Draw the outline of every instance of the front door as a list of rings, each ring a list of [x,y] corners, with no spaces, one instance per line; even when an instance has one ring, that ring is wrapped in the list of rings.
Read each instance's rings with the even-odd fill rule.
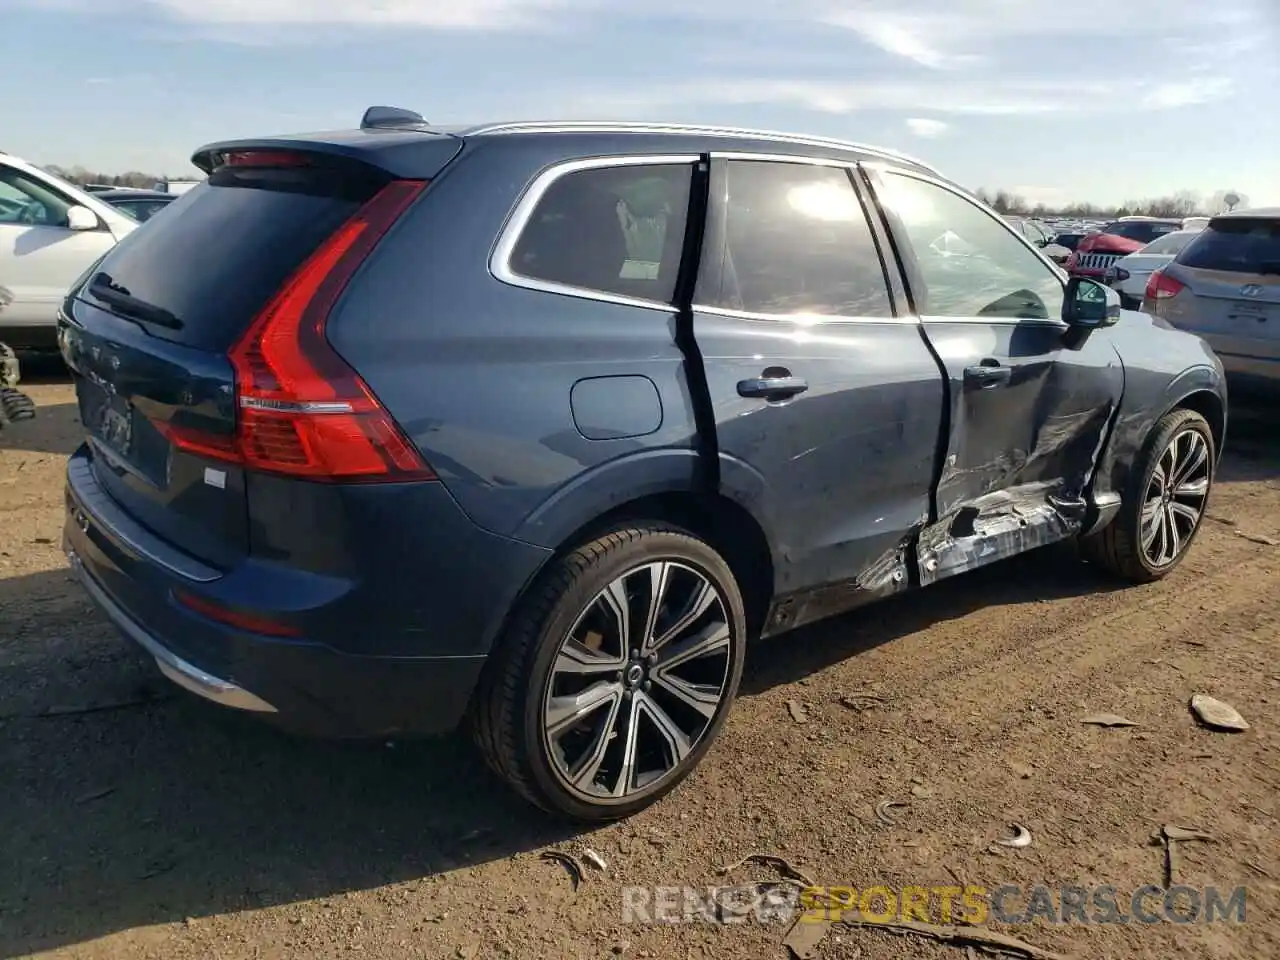
[[[1076,533],[1084,517],[1086,492],[1108,426],[1122,395],[1124,379],[1121,361],[1104,331],[1067,347],[1061,314],[1065,287],[1060,274],[1001,219],[944,183],[909,171],[880,168],[867,171],[904,252],[913,299],[929,341],[947,372],[949,391],[949,439],[936,494],[936,521],[920,537],[921,580],[924,584]],[[945,235],[953,239],[945,247],[935,241]]]
[[[775,632],[907,587],[910,540],[928,519],[932,478],[945,403],[941,372],[900,297],[895,302],[864,202],[849,166],[804,160],[760,159],[738,156],[713,158],[707,228],[693,314],[693,328],[713,406],[721,488],[729,497],[751,499],[775,540],[775,613],[765,632]]]

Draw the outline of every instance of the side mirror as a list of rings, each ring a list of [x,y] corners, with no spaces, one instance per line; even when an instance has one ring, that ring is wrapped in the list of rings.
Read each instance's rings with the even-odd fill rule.
[[[1082,277],[1071,277],[1066,285],[1062,319],[1071,327],[1080,330],[1091,330],[1115,325],[1119,320],[1121,313],[1121,301],[1118,293],[1110,287],[1091,279]]]
[[[89,231],[98,229],[101,225],[98,216],[86,207],[77,205],[69,208],[67,212],[67,226],[74,231]]]

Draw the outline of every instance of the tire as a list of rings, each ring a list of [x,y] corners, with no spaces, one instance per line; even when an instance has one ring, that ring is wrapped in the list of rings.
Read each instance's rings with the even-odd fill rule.
[[[1168,413],[1157,422],[1134,465],[1120,511],[1114,520],[1099,532],[1081,539],[1081,551],[1086,559],[1134,583],[1150,583],[1164,578],[1182,562],[1201,526],[1211,493],[1216,467],[1216,453],[1212,431],[1204,417],[1192,410],[1177,409]],[[1192,482],[1203,485],[1203,494],[1169,496],[1154,489],[1153,479],[1174,463],[1175,478],[1189,459],[1197,459],[1193,451],[1203,451],[1204,462],[1189,469],[1180,486],[1187,490]],[[1144,511],[1150,512],[1158,500],[1153,521],[1161,528],[1157,531],[1144,522]],[[1167,517],[1176,516],[1177,537],[1168,537]],[[1176,440],[1182,460],[1170,460],[1170,451]],[[1171,542],[1176,546],[1171,557],[1160,556],[1166,551]],[[1193,521],[1184,508],[1193,507],[1198,511]],[[1144,528],[1153,538],[1144,549]]]
[[[607,531],[554,561],[517,605],[495,650],[473,701],[470,729],[488,764],[518,792],[542,809],[576,821],[599,822],[629,817],[674,789],[697,765],[723,726],[741,679],[746,633],[742,597],[728,565],[713,548],[689,532],[661,523],[633,522]],[[664,585],[657,593],[672,609],[662,608],[653,629],[640,626],[656,582]],[[579,704],[598,701],[588,712],[566,708],[575,693]],[[630,642],[620,643],[627,629],[619,612],[625,595]],[[648,635],[666,640],[644,655]],[[709,651],[673,664],[694,649]],[[681,630],[673,629],[701,609]]]

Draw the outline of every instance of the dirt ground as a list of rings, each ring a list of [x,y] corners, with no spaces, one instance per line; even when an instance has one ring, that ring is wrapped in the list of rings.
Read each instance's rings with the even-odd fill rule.
[[[1163,853],[1149,839],[1164,823],[1205,830],[1213,841],[1177,843],[1176,882],[1247,889],[1246,922],[992,925],[1037,947],[1083,958],[1263,958],[1280,956],[1280,660],[1280,435],[1275,418],[1237,413],[1209,519],[1186,563],[1163,584],[1125,589],[1077,561],[1071,548],[1051,548],[759,646],[749,654],[743,693],[723,737],[696,774],[670,798],[629,822],[579,834],[527,808],[487,774],[464,742],[337,744],[295,740],[170,688],[100,617],[68,575],[60,547],[63,457],[78,443],[72,390],[54,371],[30,385],[40,419],[0,437],[0,955],[85,958],[468,957],[784,958],[784,925],[625,924],[623,887],[728,883],[716,870],[753,852],[778,853],[822,885],[1113,885],[1121,895],[1162,881]],[[872,929],[839,928],[816,949],[818,958],[966,958],[965,947]],[[1202,691],[1234,704],[1253,726],[1242,734],[1213,733],[1196,725],[1187,700]],[[567,872],[539,854],[588,846],[608,862],[573,891]],[[1012,821],[1026,825],[1034,841],[1024,850],[991,846]],[[1081,717],[1105,710],[1139,725],[1112,729],[1081,724]],[[874,812],[884,800],[905,801],[887,825]],[[771,878],[769,869],[742,867],[729,880]],[[847,707],[841,699],[867,691],[882,698]],[[788,701],[808,712],[798,723]]]

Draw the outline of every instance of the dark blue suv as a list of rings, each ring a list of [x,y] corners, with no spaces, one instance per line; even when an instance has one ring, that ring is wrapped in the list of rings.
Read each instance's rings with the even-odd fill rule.
[[[1085,555],[1133,581],[1156,580],[1179,563],[1202,520],[1227,420],[1221,365],[1201,340],[1119,306],[1112,290],[1065,276],[990,209],[919,161],[855,143],[718,128],[543,123],[436,130],[408,111],[374,107],[358,131],[216,143],[194,154],[208,178],[96,264],[67,295],[59,330],[88,438],[68,463],[66,552],[94,601],[179,684],[227,706],[258,712],[296,729],[342,736],[425,735],[468,723],[491,764],[534,803],[581,820],[626,816],[673,788],[711,746],[738,688],[747,638],[771,635],[1055,541],[1078,537]]]

